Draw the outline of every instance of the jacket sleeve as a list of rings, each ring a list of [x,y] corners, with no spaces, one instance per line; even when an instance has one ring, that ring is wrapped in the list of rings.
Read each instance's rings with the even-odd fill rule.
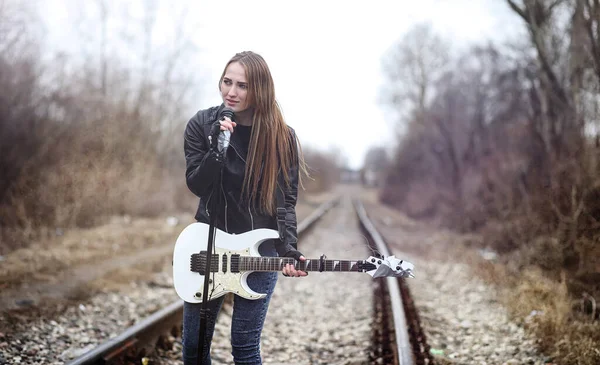
[[[276,248],[280,256],[286,256],[287,253],[293,250],[297,250],[298,235],[297,230],[297,224],[296,207],[298,192],[299,168],[299,160],[296,152],[293,162],[289,171],[290,182],[287,186],[281,177],[279,197],[277,204],[277,216],[278,228],[281,244]],[[293,145],[296,149],[296,135],[292,131]]]
[[[186,164],[186,182],[189,189],[198,197],[207,196],[211,191],[213,182],[220,170],[222,159],[217,152],[209,148],[203,126],[205,117],[200,111],[187,124],[184,134],[184,149]]]

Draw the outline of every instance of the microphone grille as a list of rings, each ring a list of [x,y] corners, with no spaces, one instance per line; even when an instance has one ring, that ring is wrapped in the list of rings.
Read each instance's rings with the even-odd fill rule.
[[[226,117],[227,117],[233,121],[234,119],[234,112],[231,108],[227,107],[226,107],[221,111],[220,116],[221,114],[221,118]]]

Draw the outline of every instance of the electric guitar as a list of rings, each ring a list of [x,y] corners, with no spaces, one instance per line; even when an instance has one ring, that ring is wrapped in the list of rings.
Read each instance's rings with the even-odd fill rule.
[[[214,250],[211,256],[209,290],[211,300],[231,292],[248,299],[257,299],[264,298],[266,294],[257,293],[248,287],[246,280],[249,274],[256,271],[281,271],[286,264],[293,264],[296,269],[308,272],[364,272],[375,278],[388,276],[399,277],[413,277],[414,264],[392,257],[380,258],[371,256],[364,260],[355,261],[341,260],[327,260],[324,255],[319,259],[308,259],[301,261],[285,257],[264,257],[259,254],[258,247],[266,240],[279,238],[278,231],[270,229],[257,229],[233,236],[216,228]],[[174,287],[179,297],[188,303],[201,303],[202,299],[207,256],[206,252],[209,230],[209,225],[202,223],[192,223],[181,232],[174,247],[173,266]]]

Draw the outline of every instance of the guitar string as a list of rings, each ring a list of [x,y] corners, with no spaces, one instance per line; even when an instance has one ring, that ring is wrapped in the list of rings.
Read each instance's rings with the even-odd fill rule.
[[[240,270],[245,271],[279,271],[283,266],[283,265],[288,263],[297,265],[299,269],[303,270],[316,271],[320,268],[317,264],[321,261],[317,259],[308,259],[304,262],[299,262],[296,260],[290,258],[286,258],[253,256],[241,256],[242,260]],[[333,259],[325,261],[323,269],[330,272],[341,271],[358,271],[358,265],[362,260],[344,260]]]
[[[376,247],[370,244],[368,238],[364,235],[361,234],[360,236],[363,240],[366,245],[370,250],[371,251],[371,255],[375,257],[383,257],[383,256],[376,248]],[[365,247],[363,246],[362,246],[360,247]]]

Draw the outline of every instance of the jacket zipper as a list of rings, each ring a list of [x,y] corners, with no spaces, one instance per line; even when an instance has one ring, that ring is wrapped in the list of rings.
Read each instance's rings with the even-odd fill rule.
[[[205,209],[207,216],[210,216],[209,210],[208,209],[211,197],[212,197],[212,192],[209,196],[205,205]]]
[[[225,223],[225,232],[228,233],[228,220],[227,222],[228,210],[227,197],[224,191],[222,185],[221,188],[221,192],[222,192],[225,203],[225,213],[224,217]]]
[[[227,205],[227,199],[225,196],[225,230],[228,234],[229,233],[228,230],[227,213],[228,210]]]

